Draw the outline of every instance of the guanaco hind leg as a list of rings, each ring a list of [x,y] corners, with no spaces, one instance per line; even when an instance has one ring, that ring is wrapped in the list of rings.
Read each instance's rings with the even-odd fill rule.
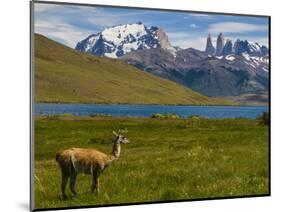
[[[70,187],[71,191],[75,197],[77,194],[75,190],[75,185],[77,174],[73,172],[72,174],[71,172],[70,181]]]
[[[68,198],[67,197],[65,193],[65,190],[66,186],[69,176],[62,173],[62,181],[61,186],[62,198],[64,199]]]

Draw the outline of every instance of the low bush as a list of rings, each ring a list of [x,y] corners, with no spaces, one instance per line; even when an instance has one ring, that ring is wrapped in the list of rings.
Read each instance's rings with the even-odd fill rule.
[[[181,117],[179,115],[172,113],[174,114],[167,114],[155,113],[157,114],[153,114],[152,113],[151,118],[163,118],[174,119],[178,119]]]
[[[263,114],[261,116],[257,117],[258,124],[260,125],[264,125],[268,126],[270,122],[270,121],[269,113],[267,112],[263,112]]]
[[[95,114],[90,114],[90,117],[112,117],[112,116],[108,114],[98,113],[93,113]]]

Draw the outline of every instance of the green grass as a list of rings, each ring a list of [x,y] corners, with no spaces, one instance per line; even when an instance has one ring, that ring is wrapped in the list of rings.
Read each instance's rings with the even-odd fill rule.
[[[42,102],[75,103],[100,103],[133,104],[174,104],[197,105],[225,105],[234,104],[232,101],[207,97],[175,83],[140,70],[120,60],[102,57],[98,57],[84,53],[79,52],[55,42],[39,34],[35,34],[35,102]]]
[[[268,194],[268,127],[257,124],[256,120],[238,119],[227,119],[217,120],[194,117],[182,119],[124,118],[100,117],[84,117],[59,116],[55,117],[37,117],[35,121],[35,204],[36,208],[45,208],[113,204],[172,200],[238,196]],[[109,153],[111,149],[112,130],[117,130],[121,128],[128,128],[127,137],[131,140],[130,144],[122,146],[120,159],[101,174],[101,191],[98,196],[90,192],[91,177],[86,175],[79,175],[76,186],[78,197],[60,201],[60,171],[55,161],[55,156],[58,150],[70,147],[82,147],[95,148]],[[69,186],[66,193],[70,195]]]

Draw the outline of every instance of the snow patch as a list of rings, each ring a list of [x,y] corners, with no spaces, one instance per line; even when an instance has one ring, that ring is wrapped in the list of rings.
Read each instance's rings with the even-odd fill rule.
[[[263,67],[262,69],[266,72],[268,72],[268,69],[267,69]]]
[[[254,68],[256,68],[256,66],[249,62],[245,62],[246,64],[252,66]]]
[[[121,45],[123,41],[127,38],[127,39],[134,38],[132,37],[138,38],[146,34],[147,34],[145,27],[143,24],[128,24],[124,25],[121,25],[113,27],[107,28],[102,32],[103,37],[106,41],[110,41],[115,45]]]
[[[115,52],[107,53],[103,54],[107,57],[113,58],[117,58],[116,52],[118,51],[113,51]]]
[[[133,50],[137,50],[139,45],[137,44],[139,43],[135,42],[133,43],[127,43],[123,44],[123,49],[124,53],[127,53]]]
[[[93,48],[93,47],[96,43],[100,36],[93,36],[91,37],[90,37],[86,44],[85,51],[87,52]]]
[[[261,49],[259,44],[257,43],[253,43],[255,42],[248,41],[249,45],[249,48],[250,52],[261,52]]]
[[[242,56],[248,61],[250,61],[250,57],[249,54],[245,53],[242,53]]]
[[[228,55],[224,58],[227,60],[231,61],[235,60],[235,57],[232,55]]]

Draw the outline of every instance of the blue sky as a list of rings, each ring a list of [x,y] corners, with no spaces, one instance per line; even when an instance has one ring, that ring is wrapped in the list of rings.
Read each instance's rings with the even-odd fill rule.
[[[234,40],[238,38],[245,39],[268,46],[268,19],[263,17],[238,16],[181,12],[171,12],[156,10],[150,10],[108,7],[98,7],[50,4],[35,3],[35,31],[57,41],[73,48],[77,43],[91,34],[101,31],[106,27],[121,24],[127,24],[141,22],[148,26],[157,26],[163,28],[167,34],[172,45],[184,48],[192,47],[202,50],[205,48],[207,35],[210,33],[213,38],[213,42],[214,46],[217,35],[221,32],[224,33],[226,39]]]

